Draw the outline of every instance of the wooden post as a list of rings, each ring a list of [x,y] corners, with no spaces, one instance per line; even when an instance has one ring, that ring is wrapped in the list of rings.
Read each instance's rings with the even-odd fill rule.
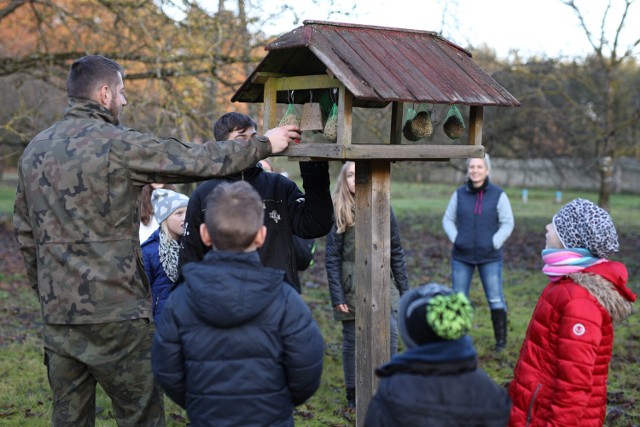
[[[404,104],[401,102],[393,102],[392,105],[391,128],[390,131],[390,144],[401,144],[402,140],[402,132],[403,122],[402,124]]]
[[[378,381],[374,371],[378,367],[390,359],[390,299],[389,288],[391,279],[390,272],[390,162],[386,160],[356,161],[356,234],[355,238],[356,256],[355,280],[356,298],[356,427],[364,426],[367,408],[377,388]]]
[[[269,130],[275,127],[277,122],[277,100],[276,102],[277,94],[275,80],[271,78],[266,80],[264,87],[264,108],[263,127],[261,134],[265,133]]]
[[[337,142],[342,145],[348,146],[351,145],[352,135],[352,110],[353,96],[344,86],[340,86],[338,92],[338,112],[337,135]]]

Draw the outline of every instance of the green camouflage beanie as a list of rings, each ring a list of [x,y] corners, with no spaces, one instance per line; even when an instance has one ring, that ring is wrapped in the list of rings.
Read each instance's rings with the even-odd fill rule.
[[[473,323],[473,309],[470,302],[464,294],[454,292],[451,288],[436,284],[428,284],[409,292],[401,298],[399,315],[400,332],[405,343],[410,348],[432,342],[460,339],[468,333]]]

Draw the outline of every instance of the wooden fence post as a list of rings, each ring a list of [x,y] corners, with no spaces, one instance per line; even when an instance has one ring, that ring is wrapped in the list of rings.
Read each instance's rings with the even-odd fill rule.
[[[356,161],[356,248],[355,271],[356,307],[356,426],[363,426],[368,405],[376,390],[378,382],[374,372],[376,368],[390,360],[390,301],[389,288],[391,279],[390,272],[390,162],[386,160]]]

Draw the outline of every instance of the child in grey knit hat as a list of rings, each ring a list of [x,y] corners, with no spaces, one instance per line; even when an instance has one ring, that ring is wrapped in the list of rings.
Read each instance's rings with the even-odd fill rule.
[[[563,206],[546,227],[546,247],[541,253],[545,265],[542,270],[550,280],[539,299],[530,322],[508,392],[513,402],[509,426],[542,425],[560,425],[603,426],[606,410],[608,369],[612,354],[615,325],[630,315],[636,296],[626,285],[628,276],[626,268],[622,263],[608,260],[611,255],[620,249],[616,229],[609,213],[590,201],[578,198]]]
[[[178,277],[178,261],[180,242],[183,231],[186,210],[189,199],[186,195],[168,189],[162,188],[153,190],[151,201],[155,217],[160,227],[142,244],[143,261],[145,272],[150,283],[153,302],[153,313],[156,320],[173,285]]]

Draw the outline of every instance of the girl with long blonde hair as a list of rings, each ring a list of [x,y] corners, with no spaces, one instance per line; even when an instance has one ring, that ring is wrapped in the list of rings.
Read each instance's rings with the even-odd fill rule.
[[[347,405],[349,409],[355,409],[355,289],[354,285],[355,263],[355,162],[346,161],[338,176],[335,188],[332,194],[334,207],[335,223],[326,240],[326,268],[335,320],[341,321],[343,337],[342,349]],[[391,310],[391,355],[397,353],[398,340],[397,321],[398,302],[401,295],[409,289],[403,250],[395,218],[391,210],[390,232],[391,240],[391,278],[394,285],[390,287],[392,305]]]

